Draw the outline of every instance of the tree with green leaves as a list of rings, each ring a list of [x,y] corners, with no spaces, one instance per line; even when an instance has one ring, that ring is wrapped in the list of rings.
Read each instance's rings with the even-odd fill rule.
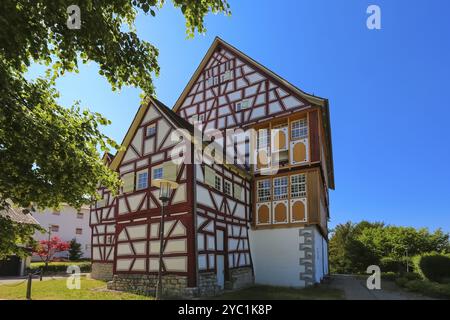
[[[55,88],[55,80],[66,72],[78,72],[78,63],[97,62],[100,74],[106,78],[114,91],[125,86],[140,87],[144,95],[154,95],[153,76],[159,75],[158,50],[151,44],[138,38],[134,22],[139,12],[153,16],[165,5],[165,0],[60,0],[56,1],[38,0],[1,0],[0,5],[0,209],[8,206],[7,199],[22,207],[57,207],[63,202],[78,208],[96,196],[96,188],[100,182],[114,193],[120,185],[119,177],[105,165],[101,158],[101,153],[120,148],[114,141],[102,133],[101,127],[110,123],[106,118],[97,113],[81,109],[78,102],[68,108],[57,103],[58,93]],[[196,31],[201,33],[205,32],[204,19],[209,12],[231,14],[226,0],[171,0],[175,7],[180,9],[186,20],[187,37],[192,37]],[[46,77],[32,80],[26,79],[25,74],[32,63],[45,64],[47,68]],[[69,22],[80,17],[80,29],[68,28]],[[75,4],[80,10],[80,16],[76,17],[68,8]],[[21,229],[9,225],[13,237],[21,235]],[[0,224],[7,224],[7,220],[1,220]]]
[[[441,229],[431,232],[425,228],[417,229],[409,227],[385,225],[384,223],[374,223],[363,221],[359,223],[349,222],[337,225],[333,232],[329,242],[330,258],[330,267],[333,273],[364,273],[369,265],[389,265],[393,269],[399,269],[402,265],[406,265],[406,260],[415,255],[431,252],[450,253],[449,233],[444,233]]]

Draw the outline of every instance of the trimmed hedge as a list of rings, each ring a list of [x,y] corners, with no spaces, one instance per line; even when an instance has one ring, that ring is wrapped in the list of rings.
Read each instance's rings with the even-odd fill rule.
[[[46,272],[53,273],[66,273],[69,266],[75,265],[79,267],[82,273],[86,273],[91,272],[91,262],[50,262],[46,270]],[[30,269],[32,272],[42,268],[45,268],[45,263],[32,263],[30,267]]]
[[[423,278],[432,281],[440,283],[447,283],[450,279],[450,255],[446,255],[435,253],[426,254],[414,257],[413,261],[415,268],[416,272],[420,274]]]

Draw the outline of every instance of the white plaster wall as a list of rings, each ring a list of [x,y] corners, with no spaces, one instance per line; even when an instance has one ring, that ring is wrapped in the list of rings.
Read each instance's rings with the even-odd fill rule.
[[[320,282],[324,275],[324,270],[323,243],[323,238],[316,228],[314,228],[314,251],[315,265],[314,272],[315,282]]]
[[[42,227],[48,230],[49,225],[59,225],[59,232],[51,232],[51,236],[58,236],[64,241],[70,242],[74,238],[83,246],[81,247],[83,254],[82,258],[91,258],[91,251],[90,247],[91,243],[91,229],[89,225],[89,219],[90,213],[89,208],[84,208],[80,210],[83,212],[83,219],[77,218],[77,210],[67,205],[62,205],[58,216],[53,214],[54,209],[47,209],[43,211],[38,211],[33,213],[33,217],[40,223]],[[34,236],[37,241],[42,240],[48,240],[48,234],[43,234],[37,231]],[[82,228],[82,234],[77,236],[76,232],[76,228]],[[65,252],[56,256],[67,257],[69,253]],[[33,256],[33,261],[39,261],[41,258]]]
[[[303,286],[300,276],[301,269],[300,264],[299,241],[299,228],[290,228],[288,229],[249,230],[250,247],[251,251],[255,274],[255,283],[260,284],[283,286],[299,287]]]

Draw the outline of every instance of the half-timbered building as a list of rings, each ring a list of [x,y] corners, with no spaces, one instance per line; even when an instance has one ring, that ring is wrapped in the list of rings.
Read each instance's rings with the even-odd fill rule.
[[[106,155],[105,160],[111,168],[120,174],[124,186],[114,198],[108,190],[99,188],[100,199],[91,209],[93,276],[114,280],[108,283],[113,289],[151,291],[155,289],[159,254],[159,223],[161,207],[157,189],[151,186],[152,179],[169,178],[180,185],[173,193],[166,208],[163,263],[163,285],[166,290],[185,295],[214,294],[226,287],[236,288],[254,283],[302,287],[321,281],[328,273],[328,249],[329,189],[334,189],[334,181],[328,100],[307,94],[219,38],[216,38],[173,108],[169,109],[157,100],[151,98],[140,107],[122,143],[125,149],[114,155]],[[232,153],[231,162],[217,163],[214,154],[206,154],[197,162],[195,153],[189,153],[188,161],[176,164],[170,158],[181,141],[195,149],[199,144],[202,151],[206,146],[196,143],[194,132],[198,129],[207,138],[218,131],[224,134],[232,128],[256,133],[240,141],[215,138],[216,146],[227,156]]]

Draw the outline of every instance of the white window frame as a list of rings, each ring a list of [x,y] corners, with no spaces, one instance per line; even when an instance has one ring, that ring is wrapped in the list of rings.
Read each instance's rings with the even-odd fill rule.
[[[269,129],[265,128],[266,129],[260,129],[258,130],[257,149],[260,150],[268,150],[270,144],[270,140]]]
[[[136,183],[136,190],[142,190],[148,188],[148,173],[147,171],[137,172]],[[144,176],[145,174],[145,180],[141,180],[141,176]]]
[[[303,198],[307,196],[307,178],[305,173],[300,174],[291,175],[290,178],[290,197],[293,198]],[[298,181],[293,181],[296,180]]]
[[[287,176],[280,176],[282,177],[277,177],[273,179],[272,183],[273,187],[273,200],[283,200],[288,199],[288,191],[289,177]]]
[[[224,192],[226,195],[233,196],[233,194],[232,185],[230,181],[226,180],[224,180]]]
[[[164,171],[162,166],[160,166],[152,168],[152,179],[162,179],[164,174]],[[160,170],[161,172],[161,174],[156,175],[155,172],[156,170]]]
[[[272,185],[271,179],[266,179],[262,180],[259,180],[257,183],[257,201],[260,202],[264,202],[271,201],[271,183]],[[269,184],[262,186],[262,184],[264,184],[267,183]]]
[[[304,139],[308,138],[308,122],[306,117],[292,122],[291,125],[291,140],[297,140]]]
[[[221,191],[222,191],[222,177],[220,177],[220,176],[216,174],[215,177],[215,186],[214,186],[216,190]]]

